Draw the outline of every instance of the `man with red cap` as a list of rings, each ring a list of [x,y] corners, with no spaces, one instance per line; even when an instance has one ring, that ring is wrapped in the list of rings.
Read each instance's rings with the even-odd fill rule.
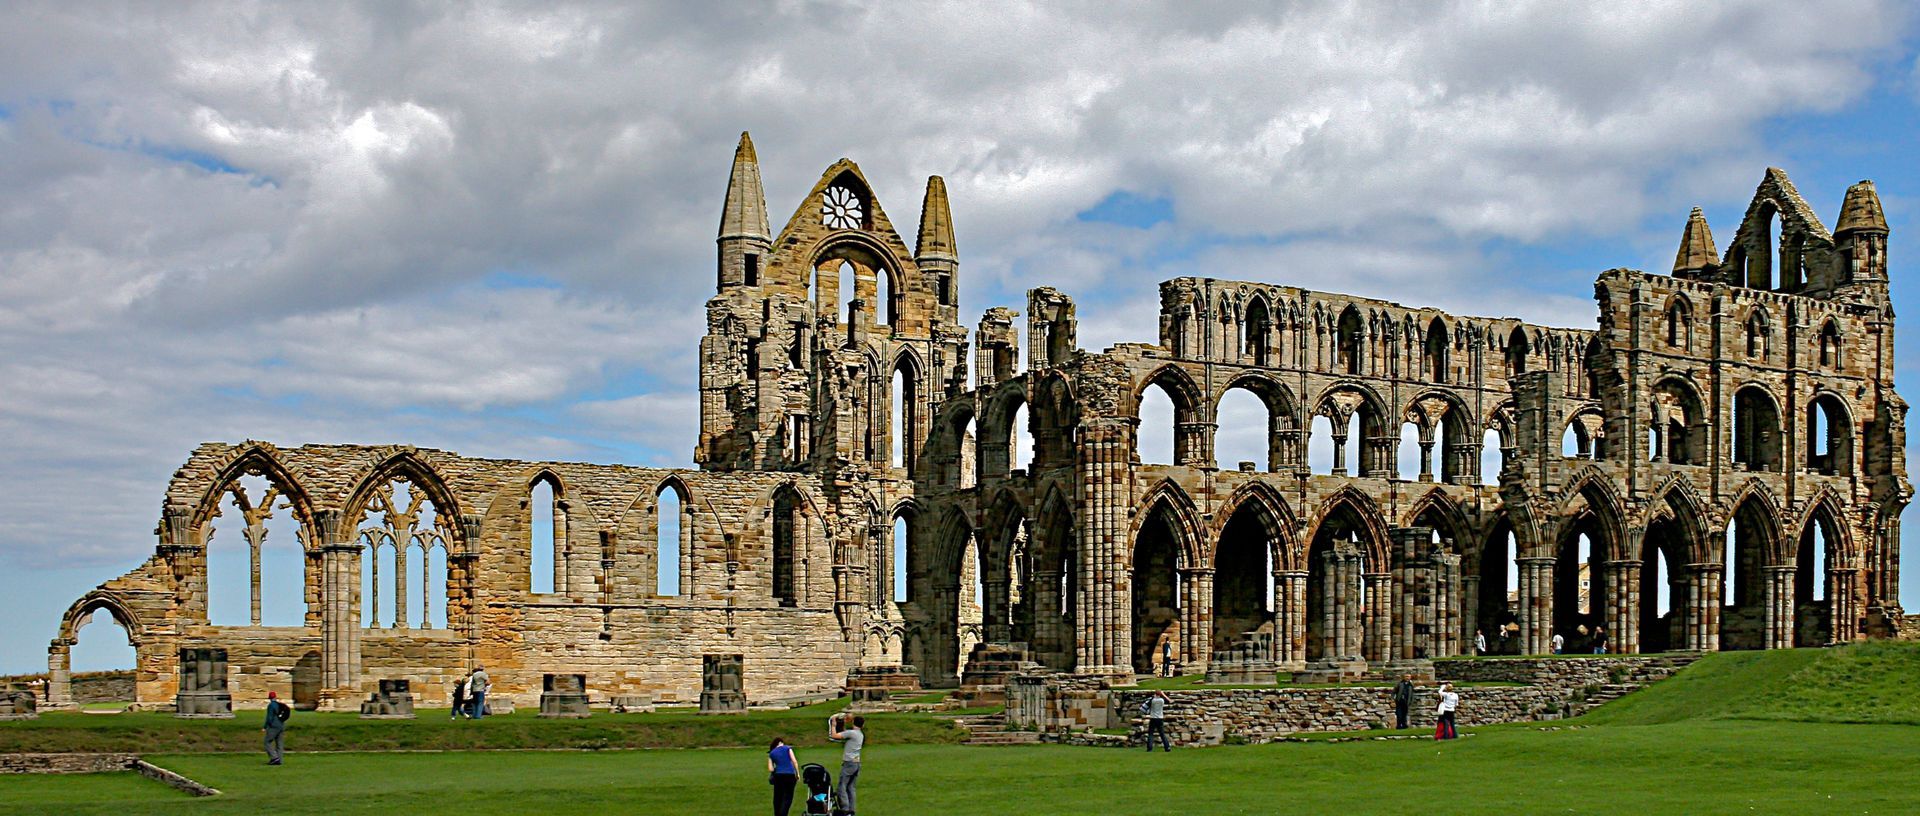
[[[282,740],[287,721],[290,717],[292,712],[291,708],[277,699],[277,693],[269,691],[263,730],[265,748],[269,758],[268,765],[281,765],[283,752]]]

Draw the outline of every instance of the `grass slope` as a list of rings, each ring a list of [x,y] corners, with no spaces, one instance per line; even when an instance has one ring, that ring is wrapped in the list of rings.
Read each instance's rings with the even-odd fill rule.
[[[1726,652],[1707,655],[1674,677],[1606,705],[1582,718],[1583,723],[1601,725],[1646,725],[1706,718],[1727,718],[1839,723],[1920,724],[1920,642],[1869,641],[1838,648]]]

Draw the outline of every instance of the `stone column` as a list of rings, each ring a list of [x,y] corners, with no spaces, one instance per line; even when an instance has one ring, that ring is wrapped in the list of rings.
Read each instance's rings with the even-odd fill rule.
[[[72,643],[61,639],[55,639],[50,645],[48,651],[48,677],[46,698],[41,704],[41,708],[60,709],[73,707],[71,690],[70,654]],[[136,654],[136,698],[137,694],[138,659]]]
[[[1424,439],[1419,440],[1419,467],[1418,482],[1434,482],[1434,474],[1432,468],[1432,451],[1435,443],[1430,439]]]
[[[1604,615],[1604,625],[1608,631],[1608,646],[1611,653],[1632,654],[1639,652],[1640,576],[1643,562],[1636,560],[1615,560],[1608,562],[1606,587],[1608,594]]]
[[[1014,531],[995,531],[996,535],[1001,535],[1009,541],[1004,545],[990,547],[982,544],[982,552],[987,553],[982,579],[984,624],[982,632],[984,640],[989,643],[1004,643],[1012,640],[1009,560],[1011,556],[1011,540]]]
[[[1835,568],[1829,570],[1827,595],[1829,606],[1831,640],[1836,643],[1847,643],[1856,639],[1860,612],[1856,584],[1857,568]]]
[[[394,616],[391,628],[398,629],[409,628],[409,615],[408,545],[412,537],[412,526],[409,522],[405,527],[393,527],[395,558],[395,581]],[[561,592],[560,584],[556,583],[555,592]]]
[[[261,551],[266,533],[263,519],[253,518],[254,514],[249,513],[248,524],[243,532],[249,546],[250,614],[250,625],[255,626],[261,625]],[[269,495],[269,505],[273,498]]]
[[[1394,658],[1394,627],[1393,612],[1395,597],[1393,576],[1391,572],[1365,573],[1366,603],[1364,613],[1364,657],[1370,662],[1384,662]]]
[[[1765,614],[1766,648],[1773,649],[1793,648],[1795,629],[1794,565],[1766,566]]]
[[[1068,643],[1069,633],[1059,612],[1061,602],[1060,591],[1061,572],[1056,569],[1035,569],[1031,576],[1032,597],[1025,600],[1032,617],[1032,644],[1037,660],[1051,666],[1047,655],[1060,652],[1072,653]]]
[[[1719,623],[1723,594],[1721,583],[1722,567],[1716,563],[1697,563],[1689,565],[1689,596],[1687,608],[1688,629],[1687,648],[1694,651],[1716,651],[1718,647]]]
[[[1327,566],[1327,579],[1322,589],[1325,621],[1323,625],[1329,645],[1326,659],[1343,660],[1355,660],[1361,657],[1361,632],[1363,611],[1360,607],[1360,571],[1361,557],[1356,553],[1331,552],[1326,554]]]
[[[1345,424],[1334,429],[1331,434],[1334,445],[1331,475],[1340,476],[1347,475],[1346,451],[1347,447],[1348,435],[1345,429]]]
[[[1524,557],[1517,559],[1519,575],[1518,605],[1523,649],[1525,654],[1547,654],[1551,652],[1553,587],[1552,576],[1555,559],[1550,557]]]
[[[1480,632],[1480,622],[1478,618],[1480,577],[1475,574],[1460,577],[1459,583],[1461,587],[1460,593],[1459,612],[1460,626],[1458,631],[1464,645],[1461,649],[1468,654],[1475,654],[1473,647],[1475,638]],[[1497,635],[1487,635],[1490,641],[1497,641]]]
[[[1212,649],[1211,638],[1211,621],[1213,606],[1213,582],[1215,570],[1208,568],[1193,568],[1180,571],[1184,586],[1182,594],[1184,602],[1180,610],[1180,648],[1183,673],[1204,673],[1210,661]]]
[[[343,541],[342,534],[350,535],[352,530],[343,530],[340,513],[334,509],[314,513],[314,533],[322,544],[322,676],[323,696],[333,703],[350,705],[358,695],[361,661],[360,617],[357,603],[360,584],[360,548],[349,538]]]
[[[1391,552],[1390,586],[1392,618],[1389,625],[1391,637],[1384,655],[1387,660],[1412,660],[1417,654],[1417,624],[1429,610],[1421,610],[1420,598],[1430,592],[1431,565],[1421,554],[1431,541],[1432,529],[1425,527],[1392,528],[1389,532]]]
[[[1458,602],[1460,559],[1458,555],[1443,552],[1434,554],[1431,585],[1431,610],[1426,656],[1430,658],[1454,656],[1459,651],[1458,646],[1461,629]]]
[[[1276,579],[1276,627],[1277,659],[1282,665],[1282,670],[1304,667],[1306,659],[1306,641],[1307,637],[1306,600],[1307,571],[1278,572]]]
[[[1134,419],[1109,417],[1082,421],[1076,470],[1081,509],[1076,528],[1078,546],[1075,560],[1079,593],[1076,609],[1079,640],[1074,670],[1081,674],[1130,676],[1132,672],[1131,613],[1131,575],[1118,567],[1125,562],[1121,555],[1129,545],[1130,476]]]

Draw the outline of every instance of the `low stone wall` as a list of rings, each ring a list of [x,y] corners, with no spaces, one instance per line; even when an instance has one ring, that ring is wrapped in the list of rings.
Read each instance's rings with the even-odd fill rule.
[[[137,755],[108,753],[0,753],[0,774],[72,774],[130,771],[138,760]]]
[[[1180,745],[1214,745],[1226,743],[1266,743],[1299,732],[1357,731],[1394,725],[1390,687],[1335,687],[1175,691],[1168,692],[1166,726],[1170,741]],[[1557,692],[1534,687],[1504,686],[1463,689],[1456,721],[1465,726],[1559,718],[1569,712],[1568,706]],[[1125,712],[1135,746],[1145,741],[1146,721],[1137,714],[1140,705],[1152,692],[1134,691],[1115,694],[1118,709]],[[1429,687],[1419,689],[1410,710],[1410,722],[1414,728],[1432,728],[1436,722],[1437,692]]]
[[[94,672],[76,674],[71,677],[71,689],[74,702],[82,704],[92,703],[131,702],[136,698],[135,673],[131,670]]]
[[[1628,656],[1447,660],[1434,662],[1437,679],[1457,683],[1504,683],[1461,688],[1457,723],[1468,726],[1555,719],[1581,713],[1589,692],[1612,688],[1617,694],[1669,676],[1692,656]],[[1393,725],[1390,686],[1307,686],[1289,688],[1203,689],[1168,692],[1166,725],[1171,742],[1182,745],[1270,742],[1298,732],[1360,731]],[[1112,734],[1090,741],[1079,739],[1095,729],[1129,728],[1133,745],[1144,740],[1146,723],[1137,713],[1150,691],[1114,687],[1106,681],[1060,675],[1017,675],[1008,681],[1007,722],[1012,728],[1039,731],[1057,740],[1111,745],[1125,739]],[[1413,728],[1432,728],[1438,700],[1435,686],[1420,686],[1410,711]]]
[[[1897,620],[1896,638],[1903,640],[1920,640],[1920,614],[1903,616]]]

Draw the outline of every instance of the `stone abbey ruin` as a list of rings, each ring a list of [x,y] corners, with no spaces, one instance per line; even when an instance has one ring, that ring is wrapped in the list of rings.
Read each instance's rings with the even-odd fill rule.
[[[1172,659],[1186,672],[1350,680],[1471,651],[1477,633],[1497,652],[1544,654],[1556,634],[1585,651],[1602,630],[1613,653],[1784,648],[1895,634],[1900,512],[1911,496],[1903,459],[1906,405],[1895,393],[1886,221],[1871,183],[1852,186],[1830,231],[1779,170],[1768,170],[1722,257],[1699,210],[1688,219],[1672,274],[1609,269],[1595,281],[1596,325],[1568,330],[1251,281],[1182,277],[1162,283],[1158,338],[1095,352],[1077,347],[1075,302],[1052,287],[1029,291],[1023,333],[1011,308],[990,308],[971,334],[959,314],[960,260],[943,180],[928,180],[915,245],[909,248],[852,161],[829,167],[779,234],[770,230],[753,144],[743,136],[735,154],[718,235],[718,282],[700,347],[700,428],[694,470],[484,459],[404,446],[202,444],[167,485],[152,557],[73,603],[49,648],[49,705],[70,705],[68,663],[78,628],[103,609],[125,627],[136,650],[138,703],[156,709],[219,686],[244,708],[277,691],[303,706],[349,708],[384,681],[407,681],[422,704],[443,704],[450,682],[477,664],[493,675],[496,697],[533,706],[548,675],[581,675],[591,699],[698,700],[708,657],[739,655],[737,685],[754,703],[835,694],[850,688],[952,687],[973,675],[1035,669],[1122,685]],[[1217,406],[1233,390],[1247,390],[1266,409],[1266,460],[1216,465]],[[209,620],[209,552],[224,547],[251,554],[254,606],[239,626]],[[261,547],[298,547],[301,620],[261,626]],[[1151,388],[1171,399],[1173,428],[1141,428],[1138,406]],[[1137,442],[1147,433],[1173,436],[1171,464],[1142,464]],[[1308,445],[1331,446],[1331,470],[1311,466]]]

